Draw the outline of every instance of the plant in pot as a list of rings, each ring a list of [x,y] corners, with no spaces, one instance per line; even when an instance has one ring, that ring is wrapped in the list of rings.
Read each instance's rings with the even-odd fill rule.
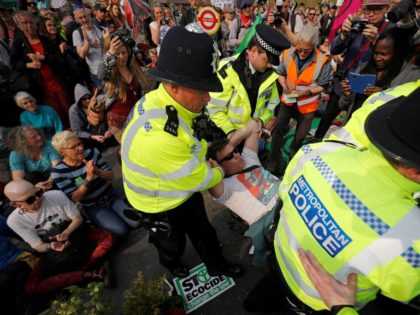
[[[125,292],[123,300],[123,314],[130,315],[185,315],[185,311],[181,299],[178,295],[174,295],[172,290],[166,281],[165,277],[148,281],[145,281],[143,274],[140,271],[134,280],[131,288]]]

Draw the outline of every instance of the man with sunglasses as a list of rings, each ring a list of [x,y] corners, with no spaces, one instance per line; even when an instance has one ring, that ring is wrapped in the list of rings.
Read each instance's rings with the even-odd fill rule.
[[[274,110],[279,103],[279,94],[277,84],[277,80],[278,76],[273,69],[277,67],[279,63],[279,58],[282,51],[290,46],[290,42],[279,32],[267,25],[260,24],[256,26],[256,33],[250,41],[247,48],[239,54],[222,60],[219,67],[218,76],[222,83],[224,91],[215,93],[210,93],[211,98],[209,103],[208,110],[211,118],[220,129],[227,135],[242,127],[253,118],[260,119],[265,125],[273,116]]]
[[[262,167],[258,155],[258,143],[262,128],[260,120],[250,120],[244,127],[233,133],[229,140],[226,139],[214,141],[208,150],[207,157],[217,162],[224,169],[226,176],[221,182],[209,190],[215,200],[231,209],[234,213],[241,217],[249,226],[249,230],[244,234],[252,239],[254,248],[253,261],[254,265],[262,265],[266,264],[268,245],[266,240],[269,231],[273,225],[274,220],[276,213],[276,209],[279,209],[280,201],[278,193],[278,189],[280,183],[279,179]],[[242,154],[238,152],[237,146],[244,140],[244,146]]]

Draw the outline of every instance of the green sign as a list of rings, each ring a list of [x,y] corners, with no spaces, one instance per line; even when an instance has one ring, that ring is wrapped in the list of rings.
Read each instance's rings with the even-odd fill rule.
[[[187,314],[196,309],[235,285],[233,279],[223,275],[215,277],[209,276],[205,265],[203,263],[190,270],[190,276],[181,279],[179,278],[174,278],[175,287],[183,302]]]

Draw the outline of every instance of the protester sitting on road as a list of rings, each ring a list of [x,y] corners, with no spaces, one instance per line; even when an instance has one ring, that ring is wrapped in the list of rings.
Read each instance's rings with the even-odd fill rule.
[[[52,144],[57,151],[63,155],[63,160],[54,167],[51,175],[57,187],[65,193],[73,202],[80,203],[84,212],[96,227],[110,231],[119,237],[125,236],[128,231],[127,225],[117,213],[120,209],[115,208],[118,206],[126,207],[115,195],[111,182],[113,178],[113,173],[108,164],[103,160],[102,156],[98,150],[93,148],[84,149],[83,143],[72,131],[63,131],[55,135],[52,140]]]
[[[28,125],[32,126],[36,128],[42,129],[47,139],[50,140],[55,133],[63,130],[63,127],[60,118],[56,112],[52,107],[45,105],[37,105],[36,99],[33,96],[26,92],[21,91],[17,93],[14,97],[16,104],[24,110],[20,115],[20,121],[22,125]]]
[[[53,181],[50,176],[51,170],[62,158],[45,138],[41,130],[35,128],[30,126],[19,126],[12,129],[9,134],[7,142],[9,147],[12,151],[9,158],[9,162],[12,173],[13,180],[24,179],[34,184],[39,188],[46,190],[53,188]]]
[[[248,224],[249,228],[245,235],[252,238],[255,251],[253,257],[253,264],[258,265],[265,264],[269,247],[266,241],[266,237],[276,215],[276,211],[280,203],[278,192],[280,180],[262,167],[258,155],[258,143],[262,129],[260,120],[251,120],[244,127],[233,133],[229,140],[225,139],[216,141],[212,143],[208,150],[207,157],[217,162],[224,169],[226,177],[218,184],[209,190],[214,199],[228,207]],[[242,154],[239,153],[237,146],[245,140]]]
[[[117,143],[111,140],[111,135],[108,131],[108,125],[106,124],[106,120],[100,121],[96,124],[90,124],[88,117],[88,109],[90,102],[93,102],[97,100],[92,100],[92,96],[89,90],[84,86],[78,83],[75,88],[75,102],[71,107],[69,113],[70,125],[73,131],[87,147],[95,147],[100,150],[113,145]]]
[[[16,207],[7,220],[8,226],[36,251],[42,259],[40,263],[36,265],[26,284],[26,292],[31,293],[42,293],[49,292],[88,280],[105,280],[105,271],[103,267],[95,270],[96,266],[111,248],[115,241],[115,237],[109,232],[86,227],[76,205],[67,198],[64,193],[58,190],[44,192],[25,180],[16,180],[6,185],[5,194],[10,200],[12,206]]]
[[[5,217],[0,214],[0,308],[4,314],[24,314],[25,308],[27,304],[24,295],[24,288],[26,280],[35,265],[37,264],[38,260],[33,254],[18,248],[12,243],[12,239],[16,237],[14,233],[8,228]]]
[[[109,129],[117,141],[121,143],[122,130],[129,113],[137,101],[151,88],[150,84],[151,80],[147,79],[143,71],[134,58],[132,47],[129,47],[127,43],[117,36],[111,39],[109,48],[102,63],[99,65],[98,76],[105,84],[105,94],[108,98],[106,101],[107,121]]]

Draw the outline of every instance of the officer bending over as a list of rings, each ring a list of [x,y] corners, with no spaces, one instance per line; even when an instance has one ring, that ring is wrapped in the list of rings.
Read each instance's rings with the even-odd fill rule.
[[[414,195],[420,190],[420,127],[418,123],[420,86],[410,94],[399,97],[379,107],[366,117],[364,128],[367,135],[362,148],[351,143],[338,140],[303,146],[290,163],[280,186],[280,196],[284,204],[274,242],[275,250],[274,272],[264,280],[266,284],[277,277],[276,282],[271,284],[277,286],[277,290],[265,290],[263,298],[261,294],[262,283],[250,294],[245,303],[246,309],[255,310],[264,307],[283,308],[306,314],[328,309],[306,273],[298,255],[298,249],[310,249],[323,268],[340,282],[346,282],[350,274],[357,273],[356,308],[362,308],[370,301],[374,300],[379,292],[385,297],[407,303],[420,294],[420,209]],[[287,298],[274,300],[270,292],[277,292],[276,296],[284,296]],[[378,94],[367,100],[374,103],[374,98],[383,96]],[[334,312],[348,311],[335,308]],[[390,312],[381,310],[381,314]]]
[[[210,98],[208,91],[222,91],[222,86],[216,75],[218,51],[217,46],[207,34],[190,31],[183,27],[173,27],[167,34],[162,44],[157,68],[150,70],[149,74],[163,82],[158,89],[147,94],[138,102],[132,111],[124,130],[121,148],[123,181],[126,195],[131,205],[142,213],[149,232],[150,240],[158,249],[160,263],[169,269],[174,276],[183,277],[188,275],[188,269],[180,261],[186,242],[185,235],[188,235],[193,245],[204,262],[211,276],[221,275],[236,276],[243,272],[239,266],[230,264],[223,258],[220,245],[214,229],[208,220],[201,191],[211,188],[222,180],[224,172],[215,162],[211,168],[206,162],[207,143],[194,137],[193,120],[200,114]],[[192,24],[186,28],[194,29]]]

